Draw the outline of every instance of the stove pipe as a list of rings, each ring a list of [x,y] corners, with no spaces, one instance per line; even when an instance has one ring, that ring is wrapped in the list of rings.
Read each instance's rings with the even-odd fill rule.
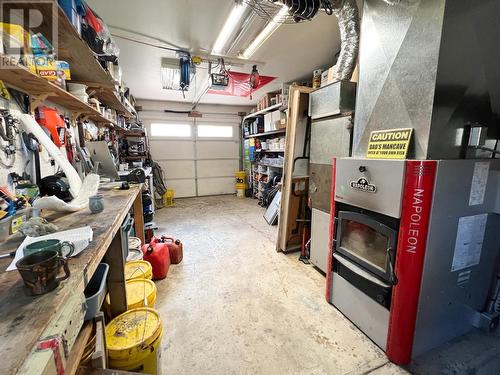
[[[397,128],[414,128],[414,144],[410,158],[423,159],[459,159],[464,129],[472,124],[488,127],[488,138],[500,138],[500,23],[497,18],[500,13],[500,0],[365,0],[361,27],[360,68],[353,142],[353,157],[365,157],[370,131]]]

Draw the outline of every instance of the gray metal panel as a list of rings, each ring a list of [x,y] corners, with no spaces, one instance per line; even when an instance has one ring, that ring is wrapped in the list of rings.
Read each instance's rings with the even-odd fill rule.
[[[500,12],[500,2],[496,0],[405,0],[397,1],[365,0],[361,30],[360,53],[360,73],[356,103],[356,114],[353,141],[353,156],[360,157],[365,155],[371,131],[378,130],[409,127],[414,128],[414,146],[409,158],[424,159],[454,159],[459,157],[459,149],[455,141],[457,133],[469,122],[489,126],[489,136],[498,136],[500,112],[500,50],[490,46],[496,46],[500,37],[500,24],[497,17]]]
[[[401,160],[372,160],[348,158],[337,159],[336,172],[335,195],[335,200],[384,214],[396,218],[400,218],[404,175],[405,171],[405,162]],[[357,181],[360,177],[364,177],[372,184],[376,186],[377,190],[373,193],[353,189],[350,185],[352,181]],[[366,167],[366,172],[360,172],[360,167]]]
[[[337,81],[316,90],[310,94],[309,113],[313,120],[326,117],[338,115],[342,113],[349,113],[354,111],[355,101],[356,83],[348,81]]]
[[[332,165],[316,164],[310,164],[309,167],[310,174],[309,193],[312,203],[312,207],[321,210],[326,213],[330,213],[330,206],[332,175]]]
[[[329,241],[329,222],[330,216],[329,214],[313,208],[312,210],[311,227],[310,261],[315,266],[324,272],[327,273],[329,249],[328,245]]]
[[[339,310],[381,348],[385,351],[387,338],[389,322],[389,311],[359,290],[335,272],[333,272],[332,285],[331,300],[334,306]]]
[[[442,25],[445,5],[445,0],[404,0],[394,5],[378,0],[365,0],[362,22],[360,48],[360,73],[356,106],[356,113],[353,144],[353,156],[365,157],[370,131],[397,128],[415,128],[414,143],[415,155],[417,159],[426,158],[428,140],[432,111]]]
[[[350,155],[352,124],[352,116],[345,117],[317,120],[313,121],[311,128],[311,145],[310,162],[318,164],[332,164],[333,157],[349,157]]]
[[[455,272],[451,272],[459,218],[491,212],[495,203],[498,187],[494,171],[500,171],[500,161],[486,160],[491,162],[484,204],[469,206],[469,202],[474,166],[478,160],[452,160],[438,162],[438,167],[424,265],[413,350],[413,355],[417,356],[472,329],[471,323],[474,310],[483,310],[500,247],[500,237],[497,232],[500,227],[500,216],[489,214],[479,264]],[[463,281],[458,285],[459,277]]]

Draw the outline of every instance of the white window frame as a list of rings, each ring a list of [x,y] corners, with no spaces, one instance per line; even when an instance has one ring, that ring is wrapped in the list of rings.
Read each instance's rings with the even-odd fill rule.
[[[220,124],[212,123],[196,123],[196,138],[199,139],[226,140],[233,140],[235,137],[235,132],[236,130],[234,125],[233,124],[229,124],[219,123]],[[231,135],[229,136],[206,135],[200,135],[199,133],[200,127],[219,127],[230,128],[231,130]]]
[[[150,130],[151,138],[155,140],[167,139],[170,140],[178,140],[187,139],[191,140],[195,138],[195,127],[192,121],[151,121],[150,126],[149,125]],[[172,135],[154,135],[153,128],[156,125],[175,125],[188,126],[190,131],[190,135],[178,135],[180,136]]]

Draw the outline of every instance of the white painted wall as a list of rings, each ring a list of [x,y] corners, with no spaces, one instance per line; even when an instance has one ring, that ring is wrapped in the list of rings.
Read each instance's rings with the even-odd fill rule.
[[[241,142],[240,135],[240,125],[241,119],[237,112],[249,112],[251,107],[216,105],[198,105],[197,110],[204,114],[202,118],[189,118],[187,114],[171,113],[165,113],[165,109],[177,111],[187,111],[191,110],[191,105],[183,103],[160,101],[139,100],[138,105],[143,107],[140,116],[149,134],[151,135],[151,123],[161,122],[188,123],[192,125],[193,133],[191,138],[157,138],[150,136],[150,143],[152,158],[162,166],[166,179],[167,186],[174,189],[176,197],[184,197],[226,194],[234,193],[235,173],[239,168]],[[196,133],[196,126],[204,124],[227,125],[233,126],[233,138],[229,139],[211,138],[197,138]]]

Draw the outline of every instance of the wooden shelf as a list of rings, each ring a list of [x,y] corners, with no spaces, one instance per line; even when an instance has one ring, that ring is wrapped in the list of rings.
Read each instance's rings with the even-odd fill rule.
[[[68,92],[44,78],[32,73],[25,67],[18,65],[10,68],[5,66],[0,69],[0,80],[3,80],[6,85],[14,88],[31,96],[37,101],[47,100],[63,107],[70,112],[84,116],[98,123],[113,124],[113,122],[105,118],[95,109],[72,94]]]
[[[255,164],[268,167],[274,168],[283,169],[283,166],[271,165],[264,163],[255,163]]]
[[[141,131],[141,132],[127,130],[122,133],[122,135],[126,137],[145,137],[146,135],[145,131]]]
[[[94,53],[80,36],[71,23],[64,12],[59,6],[57,1],[53,0],[49,0],[57,7],[58,36],[57,45],[57,59],[69,62],[71,74],[71,82],[75,82],[82,83],[96,90],[95,96],[104,104],[114,109],[119,113],[126,117],[131,118],[133,115],[120,100],[115,92],[115,87],[116,83],[111,75],[102,67]],[[43,14],[47,12],[46,2],[39,3],[35,2],[15,2],[15,8],[37,9]],[[38,28],[34,28],[33,31],[42,33],[44,35],[51,35],[52,31],[52,25],[48,21],[53,19],[52,14],[43,18],[43,22]],[[10,5],[6,5],[6,10]]]
[[[255,152],[257,152],[262,153],[260,152],[269,153],[283,153],[286,151],[284,150],[275,150],[263,149],[265,150],[260,149],[259,150],[255,150]]]
[[[272,131],[255,134],[250,134],[252,135],[245,136],[245,139],[261,137],[273,135],[283,134],[286,133],[286,128],[282,128],[284,129],[280,129]]]
[[[92,50],[88,46],[75,29],[64,12],[59,6],[57,0],[50,0],[57,9],[57,25],[58,37],[56,49],[58,59],[69,63],[72,77],[72,80],[87,83],[93,83],[102,86],[114,87],[115,83],[110,74],[101,66]],[[15,1],[4,5],[4,11],[11,7],[17,9],[23,8],[32,10],[35,9],[39,10],[44,16],[40,26],[31,30],[34,33],[39,32],[46,36],[52,34],[52,26],[53,14],[45,14],[48,12],[47,1],[43,2],[28,2]]]
[[[131,118],[134,116],[120,100],[113,89],[108,87],[101,87],[90,83],[81,82],[89,85],[90,91],[94,91],[95,93],[94,95],[105,105],[114,109],[120,114],[127,118]]]
[[[122,156],[120,157],[124,160],[130,160],[130,161],[146,159],[148,157],[146,156]]]
[[[266,108],[264,109],[250,114],[245,117],[244,116],[244,120],[257,117],[257,116],[266,114],[272,112],[276,110],[280,110],[280,109],[283,105],[282,103],[278,103],[274,105]]]

